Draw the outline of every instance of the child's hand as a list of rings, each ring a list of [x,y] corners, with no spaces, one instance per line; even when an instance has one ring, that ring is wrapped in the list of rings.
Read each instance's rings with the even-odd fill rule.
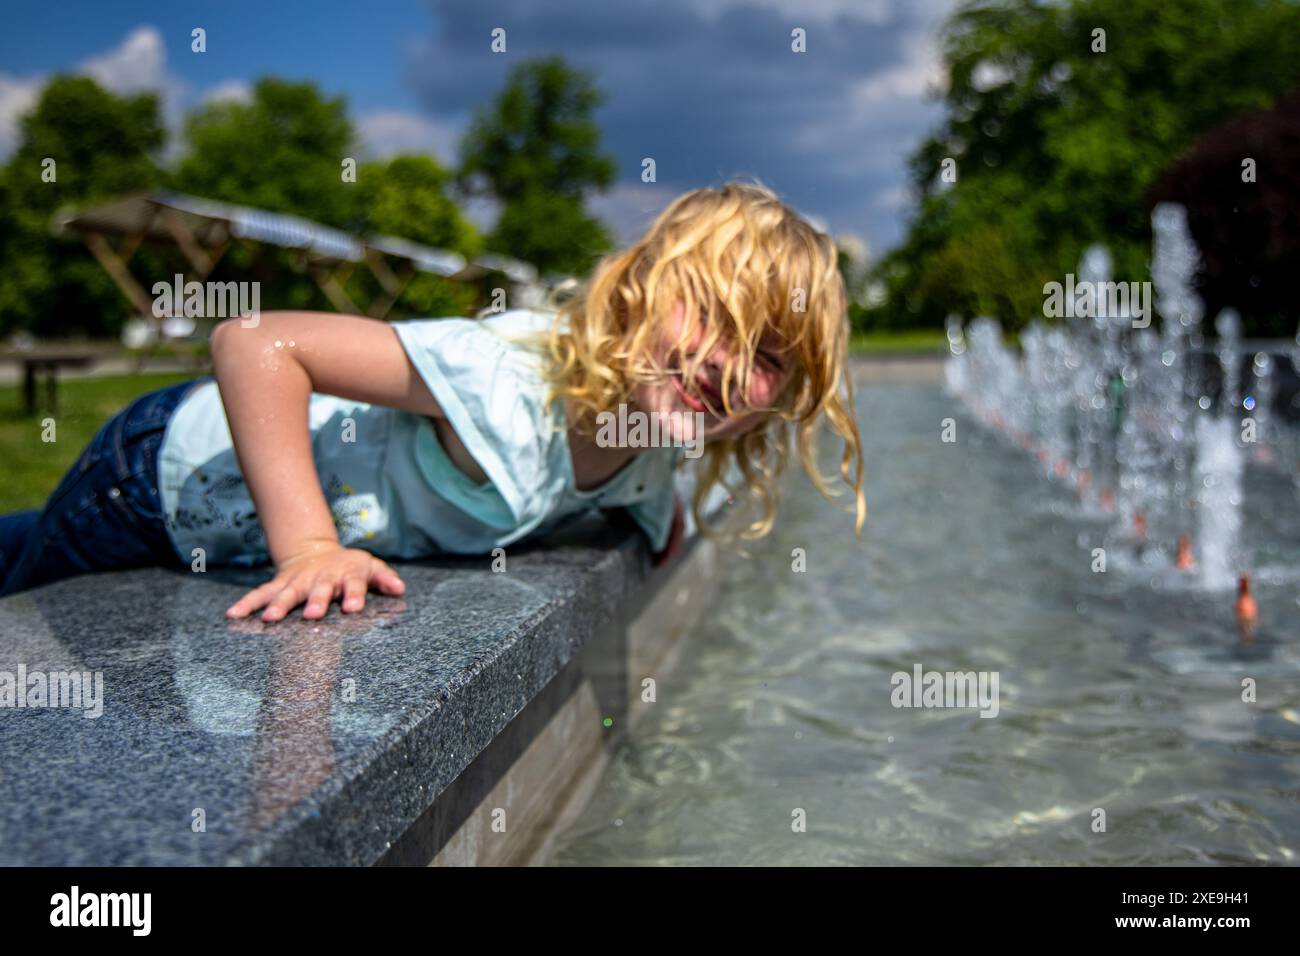
[[[263,607],[262,621],[272,622],[283,619],[295,606],[307,602],[301,617],[310,620],[323,618],[333,600],[341,597],[341,610],[346,613],[361,611],[369,588],[394,596],[404,594],[405,584],[388,564],[364,550],[345,548],[336,544],[317,544],[280,562],[272,580],[248,593],[227,610],[227,617],[242,618]]]
[[[668,540],[663,551],[653,557],[653,566],[660,567],[667,564],[680,553],[685,531],[684,510],[680,498],[675,498],[674,514]]]

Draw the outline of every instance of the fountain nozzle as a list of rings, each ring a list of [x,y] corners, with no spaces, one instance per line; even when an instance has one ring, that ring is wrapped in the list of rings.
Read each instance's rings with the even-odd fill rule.
[[[1241,575],[1239,579],[1238,594],[1235,604],[1234,611],[1240,636],[1243,641],[1248,642],[1253,639],[1258,620],[1258,607],[1250,589],[1250,575]]]

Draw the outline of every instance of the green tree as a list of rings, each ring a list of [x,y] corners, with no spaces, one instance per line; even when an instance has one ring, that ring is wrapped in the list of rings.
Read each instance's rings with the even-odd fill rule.
[[[451,174],[431,157],[423,155],[399,155],[385,162],[372,162],[361,165],[357,182],[362,219],[359,230],[364,233],[395,236],[435,248],[456,251],[470,260],[483,251],[483,241],[476,228],[463,215],[448,191],[453,184]],[[476,306],[477,290],[469,284],[449,282],[429,273],[417,273],[405,288],[394,311],[411,315],[428,316],[470,314]],[[365,270],[359,270],[354,285],[363,299],[379,294],[379,287]]]
[[[515,68],[491,107],[477,113],[463,141],[458,181],[466,194],[490,194],[502,204],[500,220],[486,242],[490,249],[529,261],[540,269],[582,274],[611,247],[613,239],[602,224],[585,213],[583,201],[589,190],[606,191],[614,181],[616,170],[613,158],[598,152],[600,133],[590,114],[604,99],[589,77],[569,67],[561,57],[530,60]]]
[[[355,134],[342,97],[325,98],[313,83],[293,83],[268,76],[256,82],[250,102],[219,101],[198,108],[185,121],[185,151],[176,170],[179,189],[209,198],[302,216],[342,229],[353,226],[358,214],[357,184],[343,181],[343,161],[357,156]]]
[[[468,256],[476,255],[481,251],[482,241],[473,225],[462,214],[456,203],[447,193],[452,181],[451,174],[431,157],[423,155],[399,155],[385,162],[372,162],[361,165],[358,175],[358,189],[364,231],[397,236],[437,248],[450,249]]]
[[[356,136],[342,97],[326,98],[315,85],[265,77],[256,83],[249,102],[221,101],[204,105],[190,114],[185,121],[185,148],[177,168],[176,180],[179,190],[208,198],[299,216],[344,230],[355,230],[361,219],[359,182],[344,181],[344,161],[357,159]],[[262,284],[262,300],[266,307],[333,310],[331,304],[302,269],[298,253],[270,246],[250,247],[237,245],[224,257],[213,277],[217,280],[253,277]]]
[[[1203,133],[1235,112],[1268,104],[1300,81],[1300,18],[1289,0],[1073,0],[978,0],[964,4],[946,24],[943,46],[949,77],[944,124],[912,155],[910,176],[921,200],[905,241],[879,263],[877,275],[890,289],[886,305],[860,314],[865,325],[940,325],[947,314],[990,314],[1014,329],[1041,315],[1042,284],[1074,270],[1084,247],[1104,241],[1114,253],[1117,279],[1146,279],[1149,253],[1149,191],[1161,174]],[[956,182],[944,181],[944,160],[955,162]]]
[[[43,336],[115,334],[131,311],[128,303],[90,254],[76,242],[51,235],[51,218],[64,206],[86,205],[163,184],[166,176],[154,159],[164,143],[164,129],[154,94],[119,97],[84,76],[56,76],[46,85],[33,109],[21,119],[19,145],[0,173],[0,335],[24,329]],[[42,176],[53,160],[53,182]],[[139,253],[145,261],[155,254],[146,249]]]

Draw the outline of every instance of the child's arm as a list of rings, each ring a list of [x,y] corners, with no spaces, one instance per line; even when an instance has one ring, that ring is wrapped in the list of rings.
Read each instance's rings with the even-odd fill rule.
[[[322,618],[334,597],[341,597],[343,611],[361,610],[369,586],[390,594],[401,594],[405,586],[392,567],[365,551],[342,548],[314,463],[308,421],[308,400],[313,391],[406,410],[430,417],[442,417],[441,409],[411,364],[394,330],[386,322],[329,313],[267,312],[254,327],[243,327],[243,319],[230,319],[216,326],[211,341],[213,363],[239,463],[262,525],[277,575],[271,581],[246,595],[228,610],[228,615],[241,618],[264,606],[263,620],[277,621],[305,600],[304,619]]]

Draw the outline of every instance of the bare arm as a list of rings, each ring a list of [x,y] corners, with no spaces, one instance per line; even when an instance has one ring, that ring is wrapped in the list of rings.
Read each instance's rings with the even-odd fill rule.
[[[256,326],[245,328],[239,318],[220,323],[212,335],[213,363],[239,463],[267,539],[268,551],[280,571],[311,556],[341,550],[333,520],[314,464],[308,422],[308,399],[314,391],[405,410],[432,417],[442,417],[442,411],[410,362],[391,325],[371,319],[327,313],[263,312]],[[273,607],[292,600],[284,612],[311,596],[305,616],[319,617],[341,588],[347,597],[355,597],[357,582],[318,580],[313,566],[310,582],[301,575],[291,587],[277,578],[232,607],[238,617],[263,604],[253,597],[277,584],[290,592],[271,601]],[[361,584],[360,602],[345,600],[344,610],[364,602],[365,584]],[[321,602],[327,583],[333,589]]]

